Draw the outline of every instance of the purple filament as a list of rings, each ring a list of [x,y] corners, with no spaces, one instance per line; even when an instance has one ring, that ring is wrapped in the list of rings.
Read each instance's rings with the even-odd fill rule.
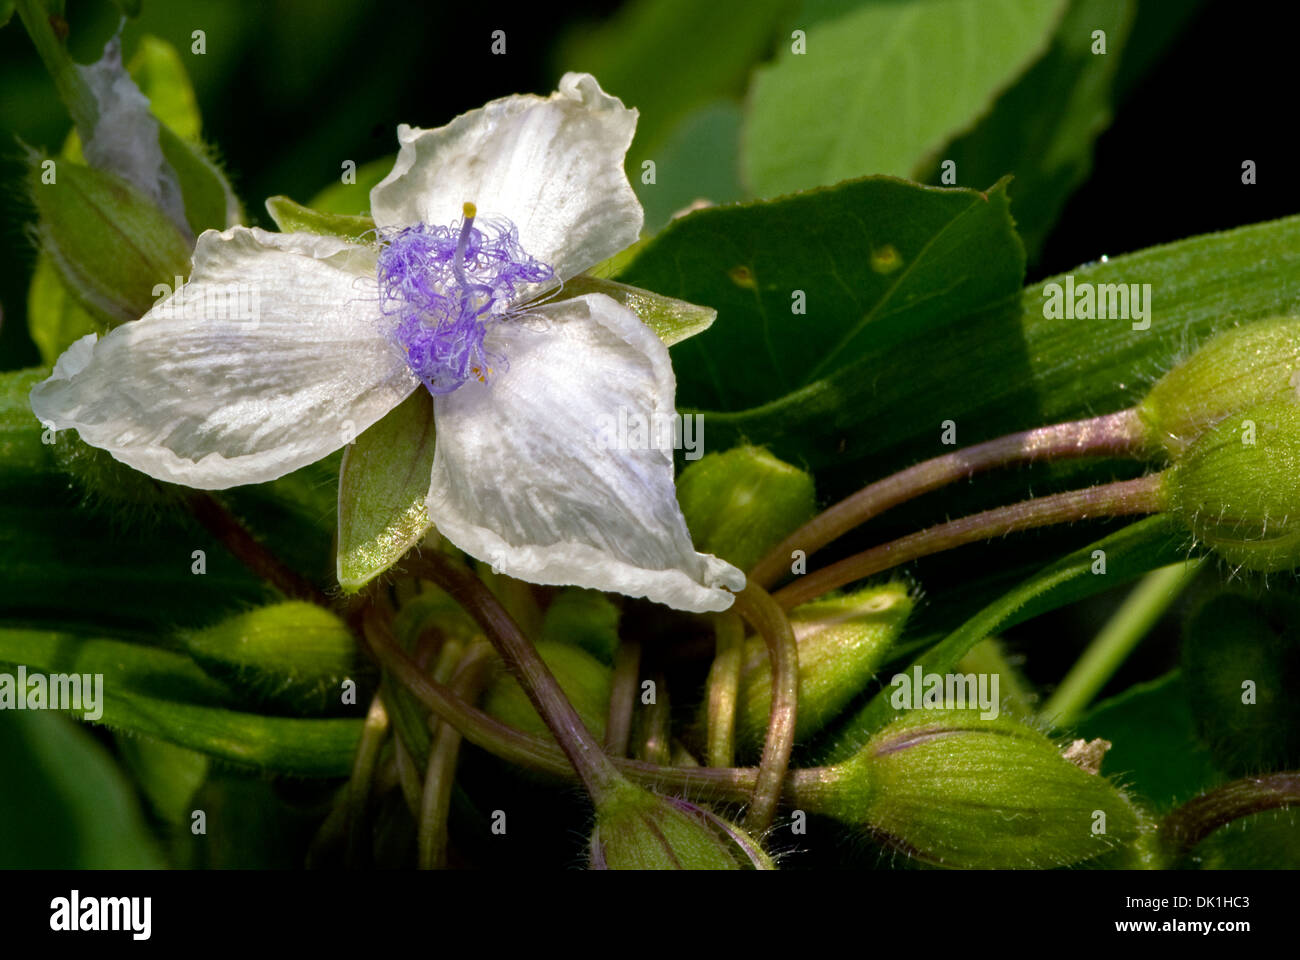
[[[552,279],[553,269],[522,251],[516,227],[504,218],[478,224],[472,215],[451,226],[419,224],[382,235],[377,271],[383,312],[394,321],[393,335],[406,354],[411,369],[433,395],[450,393],[472,378],[484,382],[490,372],[505,365],[507,358],[487,352],[484,345],[487,324],[506,317],[522,286]]]

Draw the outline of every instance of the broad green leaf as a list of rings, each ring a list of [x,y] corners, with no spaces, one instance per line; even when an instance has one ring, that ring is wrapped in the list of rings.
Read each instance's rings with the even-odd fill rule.
[[[956,183],[980,186],[1008,173],[1015,176],[1009,188],[1017,228],[1032,257],[1037,253],[1071,193],[1085,180],[1091,168],[1093,143],[1110,123],[1114,99],[1113,87],[1136,11],[1136,0],[1074,0],[1057,28],[1047,53],[998,99],[991,112],[970,131],[942,149],[939,161],[955,163]],[[941,172],[934,163],[919,172],[919,179],[937,183]],[[1094,54],[1094,30],[1105,32],[1106,55]]]
[[[1076,735],[1088,739],[1102,738],[1112,743],[1101,768],[1107,775],[1118,775],[1121,782],[1142,796],[1155,812],[1166,812],[1221,781],[1224,777],[1215,770],[1209,754],[1198,742],[1186,687],[1180,671],[1174,670],[1157,680],[1135,685],[1124,692],[1097,705],[1079,724]]]
[[[717,311],[713,308],[698,305],[625,284],[588,275],[578,275],[565,282],[559,300],[595,293],[611,297],[637,315],[669,347],[708,329],[716,319]]]
[[[796,24],[805,30],[806,50],[796,53],[796,41],[785,44],[775,64],[758,70],[750,96],[742,149],[742,170],[747,184],[760,196],[772,196],[870,174],[909,176],[955,134],[972,126],[991,106],[996,97],[1044,52],[1066,5],[1064,0],[905,0],[887,3],[806,0]]]
[[[0,27],[5,26],[11,18],[14,12],[14,0],[0,0]]]
[[[228,687],[209,677],[186,656],[133,643],[41,631],[0,629],[0,662],[51,673],[103,674],[102,716],[91,719],[114,730],[157,738],[238,765],[305,776],[340,776],[348,773],[361,729],[361,719],[302,719],[265,716],[212,705],[232,698]]]
[[[339,483],[337,577],[341,586],[353,592],[392,566],[402,555],[419,542],[432,526],[425,507],[435,450],[435,437],[432,399],[426,390],[417,389],[401,404],[364,432],[345,452]]]
[[[604,89],[639,111],[637,131],[627,159],[628,177],[651,215],[647,218],[651,228],[661,222],[660,175],[668,182],[687,186],[684,173],[675,173],[669,165],[676,163],[668,146],[681,122],[694,110],[724,98],[738,99],[744,94],[751,69],[769,50],[780,25],[794,8],[794,0],[632,0],[611,19],[597,28],[579,28],[568,38],[557,59],[564,69],[590,72],[598,78]],[[655,184],[644,184],[641,174],[646,160],[654,160],[658,169]],[[735,165],[734,140],[726,147],[732,151],[725,162]]]
[[[704,202],[715,204],[737,201],[746,197],[739,175],[739,146],[742,114],[738,104],[729,100],[720,100],[699,107],[684,116],[669,132],[653,156],[655,165],[653,183],[644,183],[647,171],[640,167],[629,167],[629,173],[645,212],[645,229],[649,235],[663,228],[674,215]]]
[[[340,181],[324,188],[311,199],[307,206],[315,211],[350,216],[368,216],[370,207],[369,195],[371,190],[393,170],[395,156],[388,156],[363,164],[354,171],[351,183],[342,181],[345,172],[340,174]]]
[[[48,711],[0,711],[0,828],[0,869],[158,869],[167,866],[148,829],[131,785],[103,746],[67,717]]]
[[[1015,296],[1024,276],[1023,249],[1014,231],[1003,183],[984,193],[969,190],[929,188],[880,176],[787,198],[701,210],[672,223],[617,277],[620,281],[718,309],[718,319],[708,331],[673,351],[679,404],[731,411],[756,406],[817,383],[869,350],[906,343],[910,349],[960,317]],[[862,413],[860,402],[855,409],[839,409],[840,418]],[[875,371],[863,386],[870,390]]]
[[[1300,220],[1299,216],[1188,239],[1071,270],[1075,284],[1149,284],[1154,301],[1148,329],[1134,330],[1131,318],[1081,319],[1044,317],[1044,285],[1066,283],[1064,274],[1026,288],[1018,297],[969,313],[958,304],[931,326],[901,331],[898,341],[862,341],[841,367],[772,402],[740,412],[706,412],[712,445],[729,446],[743,441],[768,446],[776,456],[816,471],[819,494],[835,499],[865,482],[939,453],[939,421],[953,419],[962,446],[1026,428],[1118,410],[1141,399],[1150,383],[1193,347],[1227,326],[1300,311]],[[720,309],[714,328],[675,350],[679,406],[718,410],[724,403],[708,380],[714,371],[771,363],[761,342],[767,314],[759,302],[736,299],[711,269],[696,269],[698,252],[670,228],[652,249],[659,258],[654,274],[633,264],[621,279]],[[811,318],[816,297],[836,297],[834,276],[806,284]],[[1114,474],[1105,469],[1077,467],[1067,473],[1073,486]],[[811,326],[808,349],[830,349],[837,338]],[[715,333],[730,330],[738,335],[721,349],[711,349]],[[683,266],[678,276],[664,270],[675,257]],[[995,490],[993,477],[982,489]]]
[[[949,674],[976,644],[1019,623],[1123,583],[1184,557],[1184,538],[1173,519],[1163,515],[1140,520],[1056,562],[994,601],[939,643],[898,672],[909,673],[919,664],[925,673]],[[837,732],[829,745],[828,763],[851,757],[870,735],[894,719],[898,713],[890,703],[891,688],[886,678],[884,688]],[[1097,561],[1094,550],[1104,551],[1106,574],[1095,573]]]
[[[303,232],[340,237],[358,242],[373,241],[375,226],[373,219],[368,216],[351,216],[333,213],[326,213],[298,204],[286,196],[277,196],[266,199],[265,207],[281,232]]]

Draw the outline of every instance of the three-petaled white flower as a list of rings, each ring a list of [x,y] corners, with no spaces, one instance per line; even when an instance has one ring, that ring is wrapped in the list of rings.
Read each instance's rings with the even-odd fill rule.
[[[520,307],[636,241],[644,216],[622,168],[638,114],[604,92],[590,75],[567,74],[552,97],[507,96],[430,131],[401,126],[396,167],[370,194],[377,243],[239,227],[199,237],[189,282],[139,320],[72,344],[31,398],[36,416],[158,479],[209,489],[268,481],[326,456],[389,412],[422,383],[433,395],[437,443],[427,501],[428,517],[453,544],[510,575],[536,583],[573,584],[634,595],[697,612],[727,609],[744,574],[718,558],[696,552],[675,497],[671,451],[659,448],[607,450],[600,425],[622,411],[651,423],[673,412],[675,381],[666,347],[638,317],[610,298],[597,294]]]

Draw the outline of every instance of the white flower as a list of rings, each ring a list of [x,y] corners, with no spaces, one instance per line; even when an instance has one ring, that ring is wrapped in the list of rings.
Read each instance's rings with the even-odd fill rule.
[[[537,583],[578,585],[628,594],[699,612],[726,609],[745,582],[742,572],[713,556],[696,553],[675,497],[671,451],[662,448],[606,450],[600,425],[621,410],[650,422],[673,411],[675,382],[666,347],[635,315],[608,297],[590,295],[519,309],[520,305],[633,243],[644,217],[622,168],[637,117],[587,75],[567,74],[552,97],[507,96],[431,131],[399,126],[400,151],[393,172],[370,193],[380,242],[369,246],[331,237],[237,227],[198,238],[190,281],[140,320],[74,343],[31,397],[36,416],[158,479],[209,490],[268,481],[328,455],[374,423],[423,383],[434,395],[436,451],[427,501],[429,518],[453,544],[510,575]]]

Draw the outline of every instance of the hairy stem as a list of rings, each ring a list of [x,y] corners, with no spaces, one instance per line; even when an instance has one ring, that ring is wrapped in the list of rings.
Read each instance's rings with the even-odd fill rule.
[[[259,541],[220,500],[205,491],[191,491],[187,497],[189,509],[198,522],[236,558],[257,576],[267,581],[287,597],[313,603],[326,608],[332,607],[328,598],[304,577],[288,566]]]
[[[599,802],[621,779],[601,746],[587,729],[542,658],[489,588],[476,576],[436,550],[410,560],[410,569],[444,588],[479,624],[550,730],[595,802]]]
[[[736,614],[730,611],[714,615],[716,650],[707,681],[707,746],[706,759],[710,766],[727,767],[734,763],[735,730],[744,641],[744,628]]]
[[[1291,807],[1300,804],[1300,771],[1275,773],[1238,780],[1214,789],[1190,801],[1169,814],[1160,826],[1162,846],[1172,860],[1183,855],[1220,827],[1241,818],[1269,810]]]
[[[1099,417],[1053,425],[1011,434],[927,460],[869,485],[819,514],[767,553],[748,574],[749,580],[767,589],[788,574],[793,550],[801,550],[808,556],[859,525],[897,505],[961,479],[992,468],[1052,459],[1139,456],[1147,449],[1147,432],[1136,411],[1132,409]]]
[[[751,804],[745,818],[744,827],[758,834],[770,827],[781,797],[794,742],[796,724],[799,676],[797,642],[788,619],[770,595],[757,585],[748,584],[736,599],[737,611],[758,631],[766,643],[771,664],[772,691],[769,723]]]
[[[774,598],[785,610],[818,597],[829,591],[913,560],[968,544],[1034,528],[1079,520],[1159,512],[1165,505],[1165,474],[1157,473],[1138,478],[1033,499],[1014,505],[993,509],[931,527],[857,554],[803,577],[774,594]]]

